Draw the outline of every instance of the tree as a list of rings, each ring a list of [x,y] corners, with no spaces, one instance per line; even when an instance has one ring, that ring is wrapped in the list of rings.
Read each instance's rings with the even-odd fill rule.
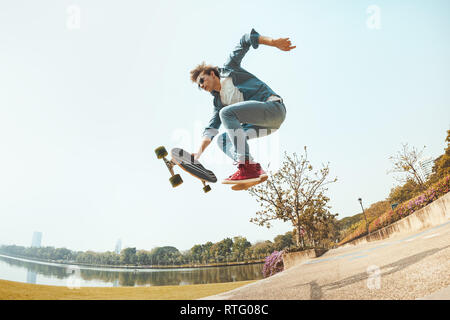
[[[314,225],[313,220],[317,214],[321,214],[328,211],[327,202],[330,200],[324,195],[327,190],[326,185],[336,182],[337,178],[330,180],[327,179],[329,172],[329,164],[325,165],[318,171],[314,171],[312,166],[308,159],[307,149],[305,145],[303,154],[299,158],[295,152],[291,157],[285,151],[285,156],[280,170],[273,174],[269,172],[270,177],[265,184],[261,184],[249,189],[250,194],[255,197],[262,209],[256,213],[256,217],[249,221],[261,226],[271,227],[270,221],[275,220],[290,221],[296,230],[296,245],[300,246],[302,231],[311,232]]]
[[[172,264],[177,261],[180,261],[179,257],[180,259],[181,254],[177,248],[170,246],[166,246],[162,247],[157,247],[153,249],[150,253],[150,257],[153,262],[153,263],[165,265]]]
[[[392,204],[395,203],[399,204],[410,199],[411,199],[419,193],[420,193],[420,188],[416,181],[412,179],[409,179],[406,183],[400,186],[397,186],[391,189],[388,199]]]
[[[309,206],[305,209],[301,218],[304,228],[303,237],[301,234],[302,244],[303,248],[305,238],[311,246],[315,247],[322,243],[324,239],[329,239],[333,238],[338,228],[336,218],[337,214],[331,214],[328,210],[329,207],[325,205],[329,200],[329,198],[322,196],[314,200],[314,206]],[[298,232],[296,229],[296,237]]]
[[[429,180],[430,180],[430,184],[431,184],[446,176],[450,174],[450,130],[447,130],[447,136],[445,141],[447,142],[447,146],[443,155],[442,155],[435,160],[434,165],[432,171],[433,173]]]
[[[233,243],[233,242],[230,238],[226,238],[221,241],[216,243],[211,246],[210,251],[211,255],[216,258],[219,262],[225,260],[227,256],[231,255],[231,250]]]
[[[202,246],[203,249],[202,254],[202,259],[206,264],[209,263],[210,260],[212,256],[210,250],[213,245],[213,244],[210,240],[203,245]]]
[[[190,253],[194,262],[198,262],[201,263],[202,257],[203,249],[202,245],[195,245],[190,249]]]
[[[148,251],[142,250],[138,250],[136,254],[136,261],[138,265],[150,265],[150,254]]]
[[[251,244],[245,237],[239,236],[233,238],[232,251],[232,252],[237,259],[241,261],[244,259],[245,251],[247,249],[251,247]]]
[[[69,260],[71,256],[71,251],[65,248],[57,248],[55,251],[55,255],[53,258],[53,259],[58,260]]]
[[[120,257],[120,262],[127,265],[130,264],[135,264],[137,260],[136,252],[136,248],[127,248],[123,250],[122,251]]]
[[[413,146],[411,150],[407,142],[406,144],[402,144],[402,150],[397,152],[394,156],[389,157],[393,165],[392,169],[387,172],[390,173],[400,173],[404,176],[395,177],[398,182],[405,183],[410,179],[414,179],[421,189],[423,190],[425,181],[420,172],[419,168],[420,164],[419,162],[422,156],[424,148],[420,152]]]
[[[275,250],[280,251],[284,249],[288,248],[293,245],[294,245],[293,236],[293,232],[291,231],[289,232],[288,232],[283,235],[279,235],[274,238],[274,242],[273,245]]]
[[[269,240],[265,240],[267,241],[259,241],[252,245],[251,249],[258,259],[259,258],[265,257],[271,254],[275,249],[273,243]]]

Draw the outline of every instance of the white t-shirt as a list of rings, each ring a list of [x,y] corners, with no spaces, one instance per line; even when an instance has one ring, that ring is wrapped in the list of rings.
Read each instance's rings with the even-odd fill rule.
[[[230,76],[225,78],[221,79],[221,85],[220,96],[222,104],[225,106],[244,101],[244,98],[242,92],[240,92],[238,88],[235,87]]]

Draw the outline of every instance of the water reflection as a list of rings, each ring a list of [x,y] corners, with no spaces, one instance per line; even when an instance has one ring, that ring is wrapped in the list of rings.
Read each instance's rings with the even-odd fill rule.
[[[103,283],[103,285],[120,286],[152,286],[175,285],[204,284],[262,279],[262,264],[207,268],[174,269],[168,270],[161,269],[147,270],[138,269],[129,271],[105,269],[79,269],[79,267],[59,265],[54,264],[50,265],[13,259],[0,256],[0,260],[4,262],[8,267],[13,269],[23,268],[27,268],[27,282],[36,284],[36,280],[37,274],[50,278],[60,280],[57,285],[66,285],[67,279],[74,276],[72,272],[66,272],[74,268],[78,269],[76,273],[84,282],[88,282]],[[0,274],[3,274],[3,270],[0,270]]]
[[[35,271],[28,269],[27,272],[27,281],[25,282],[32,284],[36,284],[36,281],[37,275]]]

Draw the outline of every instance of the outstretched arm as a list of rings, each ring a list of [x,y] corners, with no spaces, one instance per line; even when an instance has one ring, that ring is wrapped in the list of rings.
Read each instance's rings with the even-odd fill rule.
[[[296,46],[292,46],[290,41],[289,38],[285,38],[273,39],[269,37],[260,35],[259,38],[259,44],[262,44],[275,47],[283,51],[289,51],[295,48],[296,48]]]
[[[238,45],[233,50],[224,66],[233,68],[240,67],[242,59],[251,47],[257,49],[260,43],[262,44],[276,47],[284,51],[289,51],[295,48],[295,46],[291,46],[291,41],[287,38],[272,39],[271,37],[262,36],[256,31],[253,28],[249,34],[244,34],[241,39]]]
[[[229,56],[229,57],[224,66],[234,68],[240,67],[242,60],[250,48],[251,47],[257,49],[259,45],[258,38],[259,38],[259,34],[256,30],[252,29],[250,33],[244,34],[241,38],[239,42]]]

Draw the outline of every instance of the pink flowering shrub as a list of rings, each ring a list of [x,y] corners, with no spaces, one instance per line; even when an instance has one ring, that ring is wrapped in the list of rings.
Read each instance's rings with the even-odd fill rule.
[[[374,220],[369,225],[369,233],[385,227],[407,216],[424,207],[449,192],[450,182],[450,176],[447,176],[442,179],[418,196],[397,206],[393,211],[392,208]],[[355,231],[343,239],[339,244],[343,244],[366,234],[364,221]]]
[[[385,221],[377,228],[372,229],[377,230],[403,218],[426,206],[439,198],[449,192],[450,180],[450,176],[447,176],[435,184],[418,196],[412,199],[401,204],[394,210],[390,210],[379,218],[383,219]],[[370,230],[370,224],[369,229]]]
[[[283,271],[284,267],[282,256],[284,251],[274,251],[270,256],[266,257],[264,266],[263,267],[263,274],[264,278],[271,276],[279,272]]]

